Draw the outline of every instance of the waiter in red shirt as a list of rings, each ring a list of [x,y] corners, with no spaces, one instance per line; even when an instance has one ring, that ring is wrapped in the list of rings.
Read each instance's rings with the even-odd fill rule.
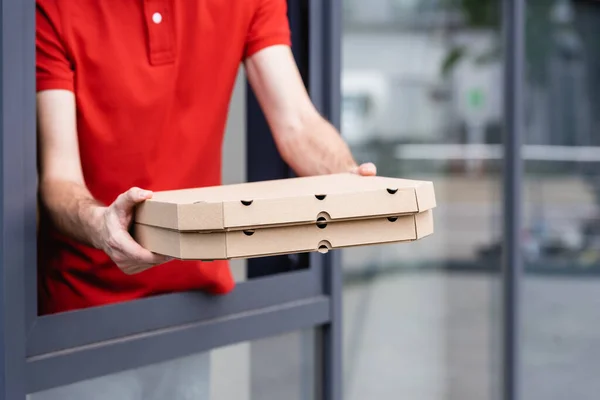
[[[238,68],[243,63],[249,81],[266,116],[281,156],[299,176],[351,171],[366,175],[376,174],[374,164],[357,165],[335,128],[320,116],[309,99],[290,50],[290,33],[285,0],[138,0],[134,1],[60,0],[37,0],[37,94],[39,135],[41,212],[39,262],[39,311],[46,314],[118,302],[169,292],[197,290],[218,294],[230,292],[234,285],[227,262],[200,263],[169,260],[140,247],[127,232],[135,205],[151,197],[156,191],[221,184],[221,149],[230,100]]]

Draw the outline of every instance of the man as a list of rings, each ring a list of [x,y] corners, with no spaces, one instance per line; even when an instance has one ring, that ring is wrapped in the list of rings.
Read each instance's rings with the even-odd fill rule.
[[[285,0],[129,0],[125,1],[69,0],[37,0],[37,84],[41,203],[39,265],[39,312],[45,314],[102,305],[170,292],[200,289],[220,295],[232,291],[234,284],[227,262],[197,263],[174,261],[150,252],[136,243],[127,231],[135,205],[151,197],[153,191],[220,184],[222,141],[229,103],[238,67],[243,61],[249,81],[265,113],[281,156],[299,176],[349,171],[365,175],[375,175],[374,164],[357,165],[335,129],[317,113],[306,92],[291,53]]]

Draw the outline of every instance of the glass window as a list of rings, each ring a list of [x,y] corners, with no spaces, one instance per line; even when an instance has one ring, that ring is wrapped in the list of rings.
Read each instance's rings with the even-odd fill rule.
[[[434,181],[438,205],[434,213],[436,231],[433,236],[418,242],[344,250],[342,259],[345,280],[344,299],[345,398],[351,400],[376,398],[445,399],[493,399],[498,392],[496,377],[500,372],[496,332],[500,331],[498,272],[502,236],[501,201],[502,58],[500,52],[500,3],[495,1],[384,1],[364,2],[345,0],[343,44],[343,101],[342,132],[360,162],[375,161],[381,175]]]
[[[204,400],[209,399],[210,387],[210,354],[195,354],[184,358],[117,373],[39,392],[28,396],[29,400],[98,400],[103,399],[142,400],[161,400],[169,398],[187,400]]]
[[[526,277],[523,287],[523,325],[522,329],[523,397],[529,399],[560,399],[568,397],[580,399],[596,399],[600,384],[592,371],[600,371],[600,358],[597,353],[600,343],[600,325],[597,313],[600,289],[600,137],[600,48],[597,43],[600,32],[600,3],[593,0],[528,0],[527,39],[527,65],[526,132],[524,153],[526,173],[525,178],[524,228],[527,240],[524,250],[526,257]]]
[[[29,395],[27,400],[80,400],[84,399],[153,400],[175,399],[180,400],[281,400],[310,400],[315,398],[315,343],[313,330],[305,330],[233,345],[214,350],[209,353],[195,354],[182,358],[131,370],[116,373]]]

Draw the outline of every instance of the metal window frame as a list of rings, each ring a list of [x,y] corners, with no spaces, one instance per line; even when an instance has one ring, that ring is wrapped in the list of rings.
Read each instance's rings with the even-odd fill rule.
[[[2,152],[0,183],[2,191],[1,203],[0,262],[0,351],[2,355],[0,370],[0,399],[24,399],[27,394],[107,374],[151,364],[226,345],[314,327],[319,340],[318,359],[319,370],[317,399],[341,400],[341,269],[335,255],[303,255],[301,269],[294,265],[298,258],[290,257],[271,258],[276,271],[292,271],[275,275],[257,274],[260,278],[241,283],[231,295],[217,297],[193,292],[165,295],[118,304],[38,317],[36,310],[36,216],[37,192],[35,102],[35,0],[0,0],[2,41],[1,58],[0,140]],[[308,71],[308,87],[312,98],[320,111],[339,127],[340,25],[341,1],[288,0],[290,10],[309,10],[308,20],[300,23],[305,31],[296,37],[293,49],[302,71]],[[249,180],[277,178],[290,173],[286,168],[275,169],[272,164],[278,157],[267,127],[255,103],[248,101]],[[260,270],[265,260],[252,260],[250,270]],[[290,15],[292,29],[298,25],[298,15]]]
[[[526,0],[502,0],[502,13],[504,48],[504,117],[505,121],[503,151],[503,229],[502,292],[502,320],[501,395],[503,400],[516,400],[520,398],[520,376],[521,366],[519,354],[520,344],[520,290],[523,272],[523,262],[521,248],[522,194],[523,172],[522,145],[521,141],[524,135],[524,109],[523,104],[525,89],[524,73],[526,60],[525,56]]]

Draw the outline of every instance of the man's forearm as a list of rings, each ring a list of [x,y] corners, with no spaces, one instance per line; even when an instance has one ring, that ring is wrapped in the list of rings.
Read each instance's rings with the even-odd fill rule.
[[[85,186],[75,182],[58,180],[54,180],[51,182],[41,182],[40,186],[43,203],[51,218],[54,224],[60,232],[84,244],[98,248],[101,246],[97,239],[100,237],[101,222],[104,206],[93,197]]]
[[[334,173],[349,172],[358,167],[352,155],[348,146],[333,126],[327,121],[319,117],[309,122],[299,130],[290,134],[282,135],[282,139],[278,141],[277,145],[281,154],[284,159],[297,175],[302,176],[321,175]]]

